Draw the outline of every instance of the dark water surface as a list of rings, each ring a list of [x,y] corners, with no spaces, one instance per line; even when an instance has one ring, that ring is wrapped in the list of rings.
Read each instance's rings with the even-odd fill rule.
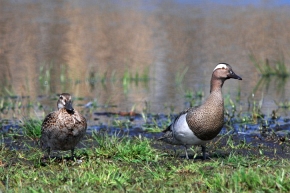
[[[242,77],[242,81],[230,80],[225,83],[223,90],[225,97],[235,102],[239,112],[251,112],[255,103],[260,105],[262,113],[270,117],[273,110],[277,110],[279,102],[287,102],[290,96],[289,79],[273,77],[259,84],[261,77],[249,56],[253,55],[260,61],[269,60],[270,65],[274,65],[276,61],[284,61],[287,68],[290,69],[290,6],[269,6],[265,3],[257,5],[248,4],[239,6],[208,1],[196,3],[186,3],[171,1],[109,1],[20,1],[0,0],[0,84],[1,108],[0,119],[17,120],[29,117],[42,119],[44,115],[56,108],[56,93],[69,92],[75,97],[75,108],[85,113],[91,126],[96,125],[94,112],[112,112],[129,111],[166,114],[177,113],[189,106],[187,95],[198,92],[202,94],[201,102],[208,96],[211,73],[217,63],[224,62],[231,64],[235,72]],[[288,118],[289,109],[278,109],[279,117]]]

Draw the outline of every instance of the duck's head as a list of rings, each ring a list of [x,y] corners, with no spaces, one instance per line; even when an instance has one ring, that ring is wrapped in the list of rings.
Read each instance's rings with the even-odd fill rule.
[[[234,79],[242,80],[242,78],[240,76],[236,75],[232,69],[232,68],[229,64],[225,63],[220,63],[214,68],[213,72],[213,76],[218,79],[222,79],[224,80],[233,78]]]
[[[60,109],[64,108],[68,111],[74,111],[72,104],[72,98],[70,94],[66,93],[63,93],[59,95],[59,98],[57,103],[58,109]]]

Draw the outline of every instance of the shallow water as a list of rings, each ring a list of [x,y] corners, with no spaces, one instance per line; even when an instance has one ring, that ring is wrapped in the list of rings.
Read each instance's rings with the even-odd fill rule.
[[[243,81],[231,80],[226,82],[223,89],[224,95],[230,98],[237,104],[239,113],[251,111],[254,103],[260,103],[262,113],[270,117],[272,111],[278,109],[277,103],[287,101],[289,94],[289,79],[272,78],[258,85],[261,77],[248,56],[252,54],[260,61],[269,60],[272,66],[276,60],[283,60],[288,68],[290,63],[289,47],[290,43],[289,31],[290,13],[289,6],[285,6],[249,5],[216,4],[209,2],[193,4],[171,1],[122,1],[117,4],[113,1],[31,1],[5,1],[1,1],[0,14],[1,29],[0,34],[0,62],[1,104],[6,103],[1,108],[0,119],[15,120],[14,123],[27,117],[41,119],[49,112],[56,108],[56,93],[69,92],[75,97],[74,107],[85,114],[91,128],[97,127],[95,112],[127,112],[132,111],[166,115],[170,113],[176,114],[190,105],[185,95],[191,92],[199,92],[203,95],[198,104],[208,96],[211,73],[217,63],[226,62],[232,65],[235,72],[242,77]],[[288,118],[289,109],[279,109],[278,113],[281,119]],[[252,127],[258,129],[259,123]]]

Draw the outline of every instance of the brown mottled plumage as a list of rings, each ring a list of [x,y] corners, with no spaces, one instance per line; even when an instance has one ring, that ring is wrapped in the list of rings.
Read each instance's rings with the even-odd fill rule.
[[[72,104],[71,95],[67,93],[64,93],[59,96],[59,99],[57,103],[58,109],[57,111],[52,112],[46,116],[42,124],[41,136],[40,140],[40,144],[42,148],[47,150],[50,156],[50,150],[71,150],[72,156],[73,157],[75,147],[83,137],[85,135],[87,126],[86,119],[82,116],[75,110],[73,109]]]
[[[232,69],[230,65],[225,63],[219,63],[215,68],[212,74],[211,83],[211,87],[210,94],[206,101],[200,107],[196,108],[190,108],[180,113],[175,119],[171,125],[167,127],[164,131],[164,136],[159,139],[170,144],[179,145],[183,145],[185,148],[186,157],[188,160],[188,155],[187,150],[188,146],[193,145],[202,145],[203,159],[206,159],[205,152],[205,144],[209,141],[216,137],[221,130],[223,126],[224,122],[224,105],[222,93],[222,87],[225,81],[230,78],[242,80],[242,78],[235,74]]]
[[[190,128],[199,139],[204,140],[211,140],[216,137],[221,130],[223,126],[224,122],[224,107],[222,95],[218,92],[217,91],[213,91],[205,102],[204,104],[197,108],[191,108],[188,112],[186,118],[188,124]]]

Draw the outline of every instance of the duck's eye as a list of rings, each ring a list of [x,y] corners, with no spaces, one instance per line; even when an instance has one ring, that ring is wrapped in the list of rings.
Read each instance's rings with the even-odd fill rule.
[[[61,101],[63,98],[63,96],[60,96]]]
[[[225,67],[222,67],[222,69],[225,69]]]

